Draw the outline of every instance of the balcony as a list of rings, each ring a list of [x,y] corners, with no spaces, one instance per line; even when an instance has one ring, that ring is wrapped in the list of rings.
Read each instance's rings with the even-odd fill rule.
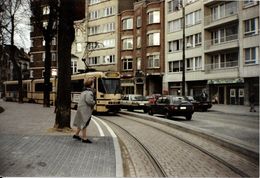
[[[224,62],[216,63],[206,64],[205,67],[205,74],[206,74],[208,79],[225,78],[231,78],[238,77],[239,75],[239,70],[238,61],[236,60],[237,61]]]
[[[235,61],[223,62],[216,63],[206,64],[205,67],[205,73],[210,73],[211,71],[218,70],[234,68],[238,67],[238,60],[233,60]]]
[[[207,16],[205,16],[204,21],[204,29],[207,29],[224,24],[234,21],[238,20],[238,8],[237,6],[226,9],[225,10],[225,11],[219,14],[214,14]]]
[[[206,53],[210,52],[223,50],[228,49],[235,48],[239,47],[238,34],[234,34],[232,35],[226,36],[219,38],[217,38],[210,40],[205,41],[204,46],[205,51]]]

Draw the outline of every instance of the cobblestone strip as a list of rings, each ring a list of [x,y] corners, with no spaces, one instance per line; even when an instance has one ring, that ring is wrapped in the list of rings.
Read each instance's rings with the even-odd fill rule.
[[[168,176],[183,176],[188,177],[192,176],[201,177],[215,177],[219,176],[226,177],[236,177],[240,176],[236,174],[231,170],[216,160],[210,157],[202,152],[179,140],[173,137],[159,131],[158,130],[131,120],[120,117],[115,118],[108,118],[130,132],[149,148],[160,163],[163,167]],[[129,148],[129,153],[134,155],[135,149],[133,147],[131,151]],[[130,158],[134,159],[138,159],[140,157],[138,155]],[[141,159],[141,165],[148,164]],[[127,146],[130,144],[126,144]]]

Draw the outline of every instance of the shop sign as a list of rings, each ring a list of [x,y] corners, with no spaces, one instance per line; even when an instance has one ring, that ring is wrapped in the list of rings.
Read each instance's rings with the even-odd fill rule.
[[[207,84],[227,84],[240,83],[244,83],[244,79],[240,78],[236,78],[238,79],[220,79],[208,80]]]

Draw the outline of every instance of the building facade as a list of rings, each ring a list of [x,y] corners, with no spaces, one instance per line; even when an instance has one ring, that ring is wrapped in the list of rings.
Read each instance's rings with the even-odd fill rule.
[[[118,55],[119,59],[118,65],[118,69],[121,73],[122,77],[122,87],[125,94],[134,94],[150,95],[154,93],[162,93],[162,82],[164,71],[164,1],[154,1],[144,0],[134,3],[134,9],[124,11],[119,14],[118,21],[120,32],[118,38]]]
[[[179,0],[168,0],[165,2],[166,18],[165,25],[167,26],[166,31],[165,51],[166,61],[165,65],[166,70],[163,84],[163,88],[171,94],[177,94],[178,90],[182,90],[182,65],[183,57],[182,36],[185,32],[185,69],[186,95],[198,95],[205,89],[209,95],[209,99],[216,99],[219,104],[237,104],[241,105],[248,104],[249,95],[254,91],[258,101],[259,95],[259,1],[236,1],[188,0],[184,2],[184,8],[180,4]],[[183,9],[185,10],[185,21],[184,30],[182,23],[183,17],[182,13]]]

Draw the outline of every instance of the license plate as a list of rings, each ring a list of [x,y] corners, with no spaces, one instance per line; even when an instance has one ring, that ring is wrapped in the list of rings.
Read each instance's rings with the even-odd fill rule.
[[[180,107],[181,111],[182,110],[186,109],[186,107]]]

